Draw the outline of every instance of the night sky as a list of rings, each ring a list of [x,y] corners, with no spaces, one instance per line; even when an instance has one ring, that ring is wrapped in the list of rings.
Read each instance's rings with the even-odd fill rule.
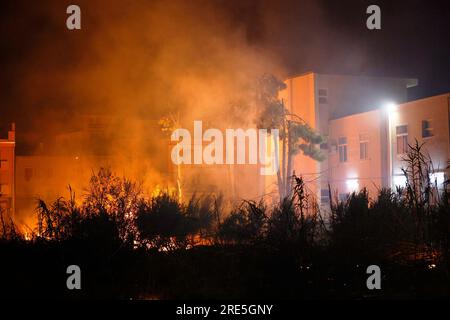
[[[159,104],[159,96],[150,92],[165,90],[164,80],[158,74],[158,64],[146,71],[146,64],[162,53],[166,41],[176,35],[188,44],[181,46],[181,52],[193,53],[180,58],[180,70],[189,63],[208,58],[208,49],[200,54],[203,43],[227,43],[229,34],[240,33],[240,44],[274,62],[277,68],[268,65],[266,70],[283,76],[309,71],[344,74],[419,78],[419,86],[408,92],[411,100],[450,91],[450,1],[337,1],[333,0],[301,1],[240,1],[190,1],[189,6],[181,1],[125,1],[34,1],[2,0],[0,5],[0,123],[3,129],[10,121],[16,121],[23,132],[39,128],[44,120],[38,116],[45,113],[46,118],[60,123],[78,111],[97,110],[94,106],[111,104],[107,97],[115,88],[124,87],[124,101],[131,101],[135,95],[142,105]],[[66,7],[71,4],[79,4],[82,11],[82,31],[68,31],[65,26]],[[382,29],[371,31],[366,28],[366,7],[371,4],[380,5],[382,14]],[[173,24],[146,23],[153,12],[164,14],[169,12],[163,21],[171,21],[171,15],[179,3],[182,8],[173,19]],[[153,85],[128,87],[129,82],[143,83],[142,78],[146,75],[153,80],[144,83]],[[108,82],[105,87],[99,79],[103,69]],[[132,73],[114,72],[124,66]],[[132,45],[139,54],[124,50]],[[237,41],[233,38],[230,46],[237,47]],[[149,93],[145,98],[138,95],[143,91]],[[129,42],[130,34],[137,39]],[[217,58],[210,63],[214,68]],[[142,17],[147,9],[150,15]],[[221,61],[234,58],[225,56]],[[172,46],[173,52],[180,49]],[[186,49],[191,44],[196,47]]]

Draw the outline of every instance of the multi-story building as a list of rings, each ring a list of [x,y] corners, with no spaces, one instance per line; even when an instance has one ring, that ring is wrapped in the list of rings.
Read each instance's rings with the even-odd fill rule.
[[[285,80],[287,87],[280,94],[288,111],[293,115],[292,120],[301,119],[327,139],[327,143],[320,146],[325,156],[325,160],[320,162],[301,154],[296,155],[293,160],[291,172],[303,177],[310,191],[326,206],[329,202],[329,186],[333,194],[343,199],[350,192],[366,188],[374,199],[382,187],[393,187],[405,181],[400,167],[404,166],[402,157],[407,149],[407,145],[416,139],[421,143],[426,141],[423,150],[429,153],[435,168],[432,178],[436,178],[440,182],[444,181],[445,168],[450,157],[449,150],[449,105],[448,94],[407,102],[407,89],[417,85],[418,81],[413,79],[351,76],[308,73]],[[277,198],[277,175],[260,177],[257,165],[237,165],[220,174],[223,179],[215,182],[219,185],[224,180],[224,187],[231,187],[231,196],[236,199],[253,199],[270,194]],[[202,178],[209,172],[217,176],[219,166],[194,167]],[[185,177],[194,170],[185,168]],[[198,183],[193,185],[194,190],[199,187]],[[208,190],[213,190],[212,185]]]
[[[155,168],[158,164],[151,152],[160,153],[157,145],[150,151],[148,147],[155,138],[155,130],[156,121],[139,121],[130,117],[128,120],[131,124],[126,123],[125,120],[113,116],[95,115],[78,116],[65,131],[47,138],[38,148],[27,153],[16,155],[16,168],[15,172],[16,190],[16,221],[30,225],[34,223],[34,213],[38,199],[53,201],[59,197],[68,195],[68,189],[69,185],[76,193],[77,200],[82,200],[92,174],[97,172],[101,168],[109,168],[117,175],[126,177],[143,184],[143,192],[151,192],[145,188],[151,189],[162,174]]]
[[[401,185],[405,183],[405,178],[400,169],[406,165],[403,160],[405,151],[407,150],[408,144],[413,145],[416,139],[419,144],[423,144],[422,151],[432,159],[433,173],[431,179],[439,184],[442,184],[448,171],[446,170],[450,159],[450,93],[448,93],[396,105],[392,105],[387,109],[387,113],[390,129],[390,166],[388,175],[392,178],[389,180],[390,186]]]
[[[388,141],[388,124],[386,113],[383,109],[378,109],[331,120],[329,124],[328,147],[327,161],[328,169],[324,176],[325,183],[322,184],[321,195],[322,202],[327,203],[329,194],[328,185],[323,185],[329,183],[334,193],[338,193],[341,197],[350,192],[359,190],[364,187],[368,190],[370,195],[376,194],[378,189],[382,187],[388,187],[389,183],[388,170],[389,165],[388,160],[388,154],[389,150]]]
[[[416,79],[369,77],[319,74],[311,72],[285,80],[287,87],[280,95],[289,111],[302,119],[318,132],[328,138],[328,143],[320,147],[326,156],[326,160],[319,162],[303,155],[298,155],[294,158],[293,169],[297,175],[302,175],[308,183],[310,189],[325,203],[329,202],[329,187],[342,198],[349,192],[365,187],[374,198],[380,188],[404,184],[405,180],[401,169],[405,164],[402,159],[408,147],[416,138],[419,143],[425,143],[422,150],[429,154],[435,169],[432,178],[440,182],[444,181],[446,168],[450,157],[449,148],[449,98],[448,94],[407,102],[407,89],[418,84]]]
[[[405,186],[406,178],[402,170],[407,165],[404,160],[409,145],[414,145],[416,141],[422,146],[423,153],[431,159],[433,167],[430,178],[440,186],[448,176],[447,167],[450,156],[450,94],[445,94],[399,104],[392,103],[386,103],[375,110],[346,116],[330,120],[328,140],[329,149],[328,156],[328,168],[325,182],[342,197],[350,192],[366,188],[372,197],[376,197],[379,189],[385,187]],[[327,190],[322,190],[322,200],[326,201]]]
[[[330,121],[337,119],[378,109],[390,101],[402,103],[407,101],[407,89],[417,85],[418,81],[414,79],[394,78],[370,77],[341,75],[330,75],[310,72],[290,78],[285,81],[287,88],[280,93],[280,97],[284,100],[286,108],[291,112],[302,119],[318,132],[326,137],[330,136]],[[309,186],[313,192],[320,193],[324,196],[328,194],[329,171],[332,170],[329,159],[319,162],[300,154],[294,158],[293,168],[296,174],[304,176],[306,181],[310,181]],[[320,146],[325,154],[333,154],[333,149],[329,150],[330,144]],[[341,140],[342,148],[345,148],[345,140]],[[356,123],[350,123],[351,127],[359,125]]]
[[[11,129],[9,130],[6,138],[0,139],[0,210],[4,218],[6,217],[10,218],[14,217],[15,207],[15,181],[14,177],[15,167],[15,124],[12,124]]]

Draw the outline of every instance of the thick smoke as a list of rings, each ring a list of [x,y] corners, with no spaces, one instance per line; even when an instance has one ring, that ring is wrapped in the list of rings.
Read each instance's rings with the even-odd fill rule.
[[[238,127],[245,125],[252,126],[253,113],[245,110],[251,90],[260,76],[265,73],[280,73],[282,69],[266,50],[254,43],[247,21],[241,21],[233,6],[217,1],[120,1],[113,3],[89,0],[77,2],[82,12],[82,31],[68,31],[65,27],[65,9],[69,2],[42,1],[39,7],[28,8],[26,4],[19,5],[27,19],[33,19],[21,26],[33,29],[23,30],[11,20],[8,24],[22,39],[10,41],[25,41],[21,59],[10,72],[13,83],[11,95],[16,95],[5,108],[11,119],[18,122],[18,153],[29,155],[65,154],[81,159],[84,168],[97,169],[104,161],[84,156],[100,148],[109,157],[113,170],[144,183],[149,190],[165,183],[168,159],[168,139],[159,132],[157,120],[169,114],[180,114],[180,125],[190,127],[195,119],[224,124],[222,120],[233,110],[235,117],[228,117],[228,125]],[[53,161],[54,176],[48,180],[59,180],[55,183],[38,181],[26,193],[47,198],[66,193],[64,187],[71,183],[79,192],[86,185],[90,170],[78,175],[60,176],[59,172],[70,171],[72,164],[64,161]],[[93,141],[79,140],[78,132],[83,129],[86,115],[100,115],[107,124],[106,134]],[[20,104],[23,112],[12,112],[13,103]],[[252,6],[242,5],[243,10],[252,10]],[[54,136],[66,137],[55,141]]]

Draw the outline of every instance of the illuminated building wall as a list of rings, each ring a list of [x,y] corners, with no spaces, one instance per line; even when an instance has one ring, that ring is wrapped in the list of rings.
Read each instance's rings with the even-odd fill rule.
[[[327,177],[333,191],[337,196],[342,198],[347,193],[360,190],[364,187],[368,189],[370,195],[375,195],[381,186],[387,186],[388,183],[386,175],[388,166],[387,160],[387,123],[385,115],[382,110],[374,110],[367,112],[354,115],[330,121],[329,130],[329,140],[328,166]]]
[[[430,178],[441,185],[448,175],[447,163],[450,158],[449,125],[450,94],[444,94],[401,104],[391,105],[387,108],[382,107],[376,110],[344,117],[330,121],[330,132],[329,143],[330,147],[329,160],[328,180],[337,194],[343,196],[347,193],[360,190],[365,186],[369,191],[369,196],[374,198],[381,187],[398,186],[404,186],[406,180],[400,168],[407,166],[403,160],[409,144],[415,144],[415,139],[420,144],[424,144],[422,149],[425,154],[429,155],[433,163],[434,171]]]
[[[392,172],[393,176],[392,185],[404,184],[404,178],[401,173],[401,168],[404,164],[403,158],[406,144],[415,144],[415,138],[421,145],[423,142],[423,152],[430,155],[434,169],[434,174],[431,178],[441,184],[443,182],[450,155],[449,130],[449,124],[450,94],[443,94],[397,105],[389,109],[389,117],[391,129],[392,163],[393,163]]]
[[[15,165],[15,124],[12,124],[11,128],[6,138],[0,139],[0,208],[4,219],[14,216],[15,202],[15,181],[14,177]]]
[[[313,128],[326,137],[330,135],[331,126],[330,121],[351,115],[358,114],[377,109],[388,101],[405,102],[407,98],[407,88],[417,85],[417,79],[388,78],[322,74],[310,72],[297,76],[291,77],[285,81],[287,88],[280,95],[289,110],[304,120]],[[309,188],[321,198],[325,204],[328,196],[328,184],[331,174],[338,176],[341,174],[333,171],[334,149],[329,149],[330,143],[320,146],[327,157],[325,161],[319,163],[302,155],[296,155],[293,167],[297,175],[301,174],[309,184]],[[355,186],[354,182],[348,184]]]

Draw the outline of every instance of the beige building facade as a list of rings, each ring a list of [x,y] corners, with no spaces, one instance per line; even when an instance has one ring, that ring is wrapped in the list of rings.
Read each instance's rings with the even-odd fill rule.
[[[0,137],[0,211],[4,217],[14,217],[15,209],[15,181],[14,177],[15,167],[15,124],[12,124],[10,129],[7,134],[7,137]]]
[[[328,183],[333,179],[337,181],[349,176],[356,176],[356,172],[347,164],[342,164],[336,167],[333,161],[338,154],[338,140],[334,141],[332,136],[346,130],[357,130],[353,128],[341,128],[337,122],[335,129],[336,133],[332,132],[332,121],[350,116],[381,109],[388,101],[394,101],[402,103],[407,101],[407,89],[418,84],[417,79],[372,77],[341,75],[332,75],[310,72],[297,76],[291,77],[285,81],[287,88],[280,93],[280,97],[289,111],[302,119],[314,129],[325,137],[331,137],[327,143],[321,146],[322,151],[326,157],[324,161],[318,162],[303,155],[297,155],[294,160],[293,167],[297,175],[302,175],[313,193],[317,194],[325,203],[328,196]],[[384,129],[382,128],[368,127],[374,140],[376,135],[372,131]],[[384,123],[381,116],[377,116],[375,120],[380,124]],[[365,121],[365,115],[351,119]],[[341,139],[341,145],[355,142]],[[378,170],[386,170],[385,163],[381,163]],[[382,138],[377,133],[376,138],[381,143]],[[356,122],[350,126],[359,126]],[[381,171],[377,174],[381,180]],[[379,152],[386,152],[380,147]],[[349,147],[350,151],[355,149]],[[362,168],[366,165],[362,163]],[[368,137],[362,136],[363,139]]]
[[[387,104],[380,109],[344,117],[330,121],[330,130],[329,141],[331,146],[328,158],[329,172],[327,179],[334,190],[341,195],[367,188],[370,196],[375,197],[381,187],[388,187],[405,186],[406,180],[401,169],[407,167],[404,159],[410,145],[418,144],[423,145],[422,150],[432,161],[433,167],[430,179],[441,186],[448,177],[447,167],[450,156],[449,124],[450,94],[445,94],[400,104],[393,103]]]

